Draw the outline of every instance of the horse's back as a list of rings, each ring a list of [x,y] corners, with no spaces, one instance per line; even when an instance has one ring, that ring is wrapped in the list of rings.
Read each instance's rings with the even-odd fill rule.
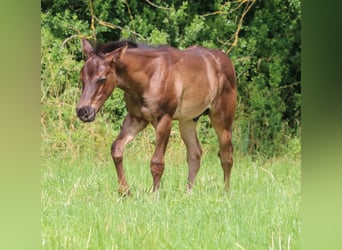
[[[235,70],[235,69],[231,60],[227,54],[222,51],[218,49],[211,49],[199,46],[191,46],[184,50],[195,55],[200,54],[204,57],[208,59],[212,58],[213,63],[213,67],[217,67],[220,73],[224,75],[228,80],[230,83],[231,87],[235,88],[236,81]]]

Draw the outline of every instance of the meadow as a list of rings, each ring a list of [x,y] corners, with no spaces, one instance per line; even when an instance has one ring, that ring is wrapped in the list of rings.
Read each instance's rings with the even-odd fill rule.
[[[152,179],[149,167],[149,161],[154,149],[152,128],[148,127],[134,142],[126,148],[124,161],[126,174],[132,193],[132,197],[122,197],[117,192],[117,179],[115,169],[110,154],[110,146],[117,133],[108,125],[104,127],[99,116],[99,121],[91,124],[81,124],[76,128],[64,128],[64,133],[54,133],[42,125],[42,149],[41,210],[42,249],[300,249],[301,207],[300,156],[290,153],[274,158],[264,158],[258,155],[250,156],[235,151],[235,160],[231,180],[230,193],[223,192],[223,175],[217,155],[217,146],[214,142],[203,144],[202,166],[197,177],[196,184],[191,194],[186,193],[187,168],[185,148],[181,140],[177,129],[173,129],[166,156],[166,166],[159,193],[151,193]],[[62,131],[55,123],[56,130]]]

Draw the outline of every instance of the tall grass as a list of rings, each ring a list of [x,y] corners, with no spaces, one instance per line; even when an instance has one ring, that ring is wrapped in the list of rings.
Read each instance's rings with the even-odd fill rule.
[[[110,129],[110,125],[104,126],[102,118],[91,124],[76,124],[77,129],[65,128],[65,135],[42,132],[42,221],[42,249],[299,249],[301,225],[300,220],[300,160],[295,157],[285,157],[274,159],[253,158],[235,153],[235,162],[232,174],[231,190],[229,194],[223,193],[223,175],[217,155],[217,144],[204,144],[202,164],[193,192],[190,196],[185,191],[187,176],[186,153],[177,130],[173,130],[166,157],[166,169],[162,179],[161,190],[156,194],[151,193],[152,179],[149,168],[149,161],[154,149],[152,128],[147,128],[125,151],[125,167],[127,178],[133,193],[132,197],[124,198],[117,194],[117,179],[110,153],[110,144],[118,132]]]

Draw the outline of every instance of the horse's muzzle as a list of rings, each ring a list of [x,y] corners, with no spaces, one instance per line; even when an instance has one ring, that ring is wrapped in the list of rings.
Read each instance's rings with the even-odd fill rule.
[[[83,106],[85,107],[77,108],[77,116],[84,122],[91,122],[95,120],[96,112],[95,108],[94,108],[91,106]]]

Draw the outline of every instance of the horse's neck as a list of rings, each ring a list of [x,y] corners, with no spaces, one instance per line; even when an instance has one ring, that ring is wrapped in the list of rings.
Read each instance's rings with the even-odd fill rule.
[[[146,88],[149,84],[151,77],[153,73],[150,69],[149,71],[147,66],[151,63],[152,58],[145,58],[140,55],[132,55],[127,53],[122,61],[121,70],[117,70],[116,75],[117,73],[118,84],[117,86],[124,91],[130,94],[138,95],[142,95]]]

